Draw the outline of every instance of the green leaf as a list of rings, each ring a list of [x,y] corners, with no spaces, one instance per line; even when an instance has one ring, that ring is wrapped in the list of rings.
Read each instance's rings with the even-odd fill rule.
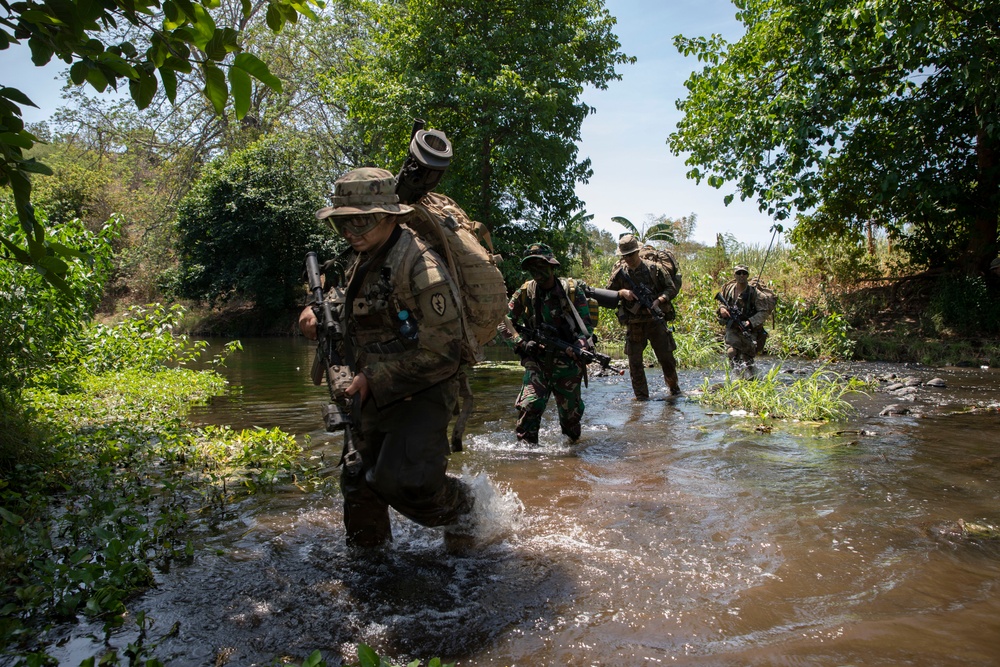
[[[204,63],[202,67],[205,76],[206,84],[203,92],[212,104],[217,114],[223,114],[228,96],[228,91],[225,74],[220,68],[210,63]]]
[[[34,144],[30,137],[31,136],[22,136],[28,133],[18,133],[4,132],[0,134],[0,143],[16,146],[25,149],[30,149]]]
[[[130,94],[136,105],[140,110],[148,107],[156,93],[157,87],[157,81],[155,76],[143,71],[140,75],[139,82],[132,80],[129,82]]]
[[[23,92],[18,89],[9,87],[0,88],[0,97],[8,99],[20,104],[31,106],[37,108],[37,107]]]
[[[252,86],[250,77],[245,70],[235,66],[230,68],[228,75],[237,119],[243,119],[250,107],[252,90]]]
[[[0,518],[9,523],[16,525],[22,525],[24,522],[23,518],[13,513],[2,507],[0,507]]]
[[[279,33],[284,23],[284,18],[281,13],[273,4],[269,4],[266,13],[266,23],[271,30],[276,33]]]
[[[194,14],[191,25],[191,38],[193,43],[199,48],[204,50],[206,46],[215,33],[216,27],[214,20],[204,7],[199,4],[192,5]]]
[[[177,78],[176,74],[173,70],[165,68],[158,69],[162,83],[164,91],[169,101],[173,104],[176,102],[177,82]]]
[[[244,70],[276,92],[281,92],[282,88],[281,82],[278,78],[271,74],[267,65],[254,55],[246,53],[239,53],[234,60],[234,66]]]
[[[365,644],[360,643],[357,650],[360,667],[380,667],[380,658],[374,650]]]
[[[326,663],[323,661],[322,656],[319,650],[316,650],[303,661],[301,667],[325,667]]]

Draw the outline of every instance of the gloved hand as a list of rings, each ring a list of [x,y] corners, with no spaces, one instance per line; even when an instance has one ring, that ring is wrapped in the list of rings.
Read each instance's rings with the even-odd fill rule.
[[[514,349],[517,354],[524,356],[532,356],[538,353],[538,343],[533,340],[526,340],[522,339],[515,344]]]
[[[653,301],[652,306],[650,310],[657,315],[662,315],[663,313],[660,304],[659,300],[655,300],[657,301]]]

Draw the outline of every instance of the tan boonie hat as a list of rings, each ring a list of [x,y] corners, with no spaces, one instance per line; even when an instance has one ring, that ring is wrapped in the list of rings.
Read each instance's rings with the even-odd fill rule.
[[[640,250],[638,239],[633,234],[626,234],[620,237],[616,254],[620,256],[624,256],[629,255]]]
[[[555,258],[553,252],[549,246],[541,243],[536,243],[529,246],[526,251],[526,256],[522,259],[521,264],[522,269],[526,268],[526,263],[533,259],[541,259],[554,266],[559,266],[560,264]]]
[[[1000,268],[1000,257],[998,257],[993,260],[992,261],[990,265],[990,270],[994,270]]]
[[[736,265],[733,270],[734,274],[741,272],[746,272],[749,276],[749,270],[747,266],[743,265]]]
[[[378,168],[366,167],[349,172],[336,181],[332,206],[325,207],[316,212],[317,219],[322,220],[332,217],[346,217],[379,213],[391,215],[398,215],[410,212],[412,207],[400,203],[396,191],[396,179],[388,170]]]

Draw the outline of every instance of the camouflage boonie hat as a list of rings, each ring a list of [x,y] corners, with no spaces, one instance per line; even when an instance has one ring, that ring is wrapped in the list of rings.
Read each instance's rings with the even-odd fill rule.
[[[620,237],[616,254],[620,256],[624,256],[632,254],[639,251],[640,247],[638,239],[633,234],[626,234]]]
[[[354,216],[378,213],[398,215],[410,212],[412,207],[400,203],[396,191],[396,179],[388,170],[378,168],[366,167],[349,172],[336,181],[332,206],[325,207],[316,212],[316,219],[321,220],[331,217]]]
[[[521,260],[521,269],[526,269],[526,263],[533,259],[541,259],[554,266],[559,266],[560,264],[555,258],[553,252],[550,247],[544,244],[536,243],[529,246],[526,251],[526,256]]]
[[[742,272],[740,271],[745,272],[749,275],[749,270],[747,266],[743,265],[736,265],[733,270],[734,275],[737,273]]]
[[[1000,257],[998,257],[993,260],[992,261],[990,265],[990,270],[995,270],[999,268],[1000,268]]]

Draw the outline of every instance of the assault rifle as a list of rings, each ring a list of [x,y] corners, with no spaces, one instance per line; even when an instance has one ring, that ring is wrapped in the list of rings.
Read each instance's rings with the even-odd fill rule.
[[[338,348],[345,340],[339,321],[334,312],[334,303],[324,298],[318,260],[315,252],[308,252],[305,257],[306,273],[314,301],[312,308],[317,318],[317,347],[311,375],[314,385],[320,385],[325,375],[331,402],[322,411],[327,432],[344,431],[345,439],[342,460],[346,474],[355,475],[360,472],[362,463],[360,454],[355,445],[355,431],[360,431],[360,395],[356,393],[353,399],[347,397],[344,391],[354,377],[353,361],[349,355],[341,355]],[[342,298],[336,309],[342,308]]]
[[[734,300],[732,304],[728,303],[720,293],[716,293],[715,298],[729,311],[730,315],[728,322],[728,326],[733,326],[744,336],[752,340],[753,338],[752,331],[752,327],[745,325],[744,322],[747,321],[742,311],[738,306],[738,302]]]
[[[645,284],[637,284],[632,278],[629,271],[623,268],[621,273],[630,286],[633,293],[636,297],[639,304],[648,311],[655,321],[668,333],[672,333],[673,329],[667,322],[662,312],[658,307],[654,308],[652,288]]]
[[[535,329],[531,329],[526,326],[516,324],[507,319],[523,340],[533,341],[545,351],[552,351],[568,358],[567,349],[572,349],[578,361],[586,365],[596,361],[605,369],[610,367],[611,360],[610,356],[585,348],[578,344],[568,342],[560,338],[558,329],[550,324],[542,323]]]

